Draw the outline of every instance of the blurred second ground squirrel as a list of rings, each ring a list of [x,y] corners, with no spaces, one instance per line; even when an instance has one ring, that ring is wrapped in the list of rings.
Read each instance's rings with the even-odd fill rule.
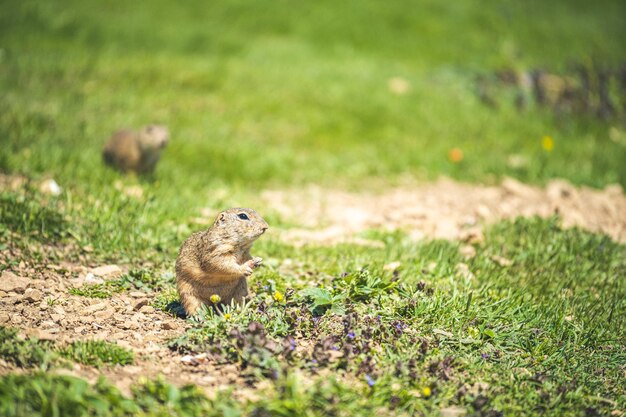
[[[268,229],[268,225],[262,217],[252,209],[244,208],[231,208],[220,213],[209,229],[192,234],[182,245],[176,263],[176,272],[177,288],[184,308],[188,316],[194,315],[203,304],[210,306],[222,303],[228,304],[233,300],[240,303],[248,293],[246,278],[250,276],[255,268],[261,265],[263,259],[249,255],[252,243]]]
[[[169,131],[165,126],[157,125],[148,125],[137,132],[130,130],[121,130],[113,134],[113,135],[106,144],[103,151],[103,159],[105,163],[123,172],[134,172],[138,174],[148,174],[152,173],[160,157],[161,151],[167,144],[169,140]]]

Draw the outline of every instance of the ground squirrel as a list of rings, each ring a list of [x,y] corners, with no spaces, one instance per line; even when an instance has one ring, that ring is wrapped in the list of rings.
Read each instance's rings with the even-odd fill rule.
[[[239,303],[248,292],[246,278],[252,274],[253,269],[261,265],[262,259],[257,257],[252,258],[249,252],[253,242],[267,230],[268,224],[254,210],[245,208],[232,208],[220,213],[214,222],[213,226],[206,230],[192,234],[182,245],[176,263],[176,276],[178,292],[187,315],[192,316],[202,304],[211,305],[222,303],[228,304],[233,300]]]
[[[161,150],[167,145],[169,138],[169,133],[166,127],[158,125],[149,125],[136,132],[129,130],[122,130],[115,133],[109,140],[105,146],[103,152],[103,158],[105,162],[123,172],[127,172],[131,171],[140,174],[149,174],[153,172],[156,164],[160,157]]]

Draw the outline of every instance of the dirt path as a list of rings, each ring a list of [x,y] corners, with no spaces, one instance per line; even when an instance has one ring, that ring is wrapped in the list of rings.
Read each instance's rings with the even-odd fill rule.
[[[565,227],[578,226],[591,231],[605,233],[618,242],[626,242],[626,196],[619,185],[611,185],[602,190],[575,187],[563,180],[553,180],[544,188],[526,185],[508,177],[498,186],[487,186],[464,184],[445,179],[429,184],[391,189],[380,194],[333,191],[312,187],[302,190],[265,191],[262,195],[264,201],[285,219],[299,226],[280,233],[282,239],[293,244],[333,244],[346,241],[355,243],[372,244],[377,243],[358,238],[359,233],[372,228],[389,230],[402,229],[415,239],[427,238],[459,239],[463,240],[480,233],[482,225],[520,216],[537,216],[548,217],[559,213]]]

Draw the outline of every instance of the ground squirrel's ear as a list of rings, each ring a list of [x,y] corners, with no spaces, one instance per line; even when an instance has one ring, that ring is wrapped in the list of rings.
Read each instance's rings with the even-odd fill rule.
[[[215,223],[222,223],[225,219],[225,213],[220,213]]]

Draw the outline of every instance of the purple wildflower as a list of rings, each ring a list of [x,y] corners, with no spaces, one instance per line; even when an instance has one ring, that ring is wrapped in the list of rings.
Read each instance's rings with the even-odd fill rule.
[[[366,373],[365,378],[366,380],[368,385],[371,387],[373,387],[375,385],[376,381],[367,374]]]
[[[350,331],[347,335],[348,338],[350,339],[354,339],[355,337],[355,333],[352,331]]]

